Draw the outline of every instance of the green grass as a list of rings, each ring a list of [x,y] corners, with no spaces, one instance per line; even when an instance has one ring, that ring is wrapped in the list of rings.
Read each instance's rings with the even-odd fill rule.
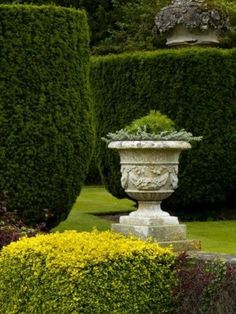
[[[201,240],[202,246],[202,250],[212,252],[216,252],[232,254],[236,254],[236,221],[231,220],[229,221],[222,221],[200,222],[190,222],[186,223],[188,232],[188,239],[197,239]]]
[[[134,203],[128,199],[118,200],[111,195],[102,187],[85,187],[82,191],[66,221],[62,222],[59,226],[53,229],[53,231],[75,230],[82,231],[90,231],[95,227],[99,230],[106,230],[110,229],[111,221],[102,218],[94,215],[95,214],[105,213],[126,212],[133,210]],[[202,250],[212,252],[219,252],[223,253],[236,254],[236,221],[218,221],[216,222],[187,222],[188,238],[191,239],[197,239],[201,241],[202,245]]]
[[[66,221],[59,223],[61,224],[52,230],[55,231],[73,230],[84,231],[91,231],[95,227],[99,230],[109,230],[112,222],[110,221],[94,215],[93,214],[109,213],[124,212],[128,212],[133,210],[133,204],[135,203],[127,199],[119,200],[114,197],[110,194],[102,187],[89,187],[91,186],[83,188]]]

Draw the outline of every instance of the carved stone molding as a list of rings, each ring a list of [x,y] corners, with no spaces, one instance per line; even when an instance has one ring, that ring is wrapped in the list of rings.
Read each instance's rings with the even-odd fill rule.
[[[178,182],[178,166],[167,166],[157,165],[153,166],[149,165],[141,166],[133,166],[121,165],[121,171],[122,175],[121,180],[122,187],[126,190],[127,189],[134,189],[148,191],[159,190],[163,189],[168,190],[173,190],[177,188]]]

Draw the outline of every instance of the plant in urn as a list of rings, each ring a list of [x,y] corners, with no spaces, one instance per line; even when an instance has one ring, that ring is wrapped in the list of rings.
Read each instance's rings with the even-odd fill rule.
[[[170,215],[161,209],[161,201],[165,199],[171,195],[177,187],[178,183],[178,167],[180,152],[191,148],[190,141],[200,141],[202,137],[193,137],[191,133],[181,130],[179,131],[175,130],[173,121],[166,116],[157,111],[151,111],[149,115],[134,121],[124,129],[107,135],[108,148],[118,150],[120,155],[121,171],[122,175],[121,180],[121,184],[125,191],[130,197],[138,202],[138,209],[127,216],[121,216],[118,224],[113,224],[112,229],[127,235],[132,234],[144,239],[151,237],[155,240],[159,242],[186,240],[186,226],[179,223],[178,218]]]

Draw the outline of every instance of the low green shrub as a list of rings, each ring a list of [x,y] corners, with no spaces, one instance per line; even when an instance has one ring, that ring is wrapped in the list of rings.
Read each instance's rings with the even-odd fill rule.
[[[89,54],[88,42],[89,38],[86,12],[53,6],[13,5],[0,5],[1,37],[1,51],[0,66],[1,70],[0,105],[0,202],[5,201],[8,212],[16,210],[24,221],[32,225],[43,222],[47,223],[48,227],[54,226],[66,218],[81,189],[87,170],[92,149],[93,139],[90,123]]]
[[[174,266],[176,256],[167,249],[160,248],[158,244],[145,242],[137,239],[127,238],[121,235],[108,232],[99,233],[95,231],[91,233],[78,233],[74,231],[44,235],[39,235],[34,238],[25,238],[8,246],[4,247],[0,253],[0,302],[1,314],[28,313],[75,313],[141,313],[171,313],[173,304],[172,290],[175,285]]]
[[[99,139],[110,133],[123,128],[134,120],[147,114],[151,109],[158,110],[172,119],[178,129],[185,129],[197,136],[203,136],[203,140],[199,143],[193,145],[193,148],[181,156],[180,160],[179,183],[179,188],[170,198],[163,202],[165,208],[172,211],[181,213],[184,218],[190,213],[190,209],[200,215],[204,215],[207,209],[216,209],[222,207],[223,203],[230,202],[235,192],[236,182],[236,129],[235,125],[236,101],[235,75],[236,71],[236,50],[217,49],[211,48],[189,48],[191,49],[167,50],[161,50],[153,52],[126,54],[92,58],[91,73],[91,82],[93,90],[97,123],[97,148],[96,153],[98,166],[103,174],[106,186],[111,193],[120,198],[126,196],[120,185],[120,167],[118,154],[108,149],[106,144]]]

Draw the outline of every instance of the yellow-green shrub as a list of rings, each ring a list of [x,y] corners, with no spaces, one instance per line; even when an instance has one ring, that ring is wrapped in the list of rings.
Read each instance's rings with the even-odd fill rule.
[[[109,232],[78,233],[74,231],[44,235],[39,235],[34,238],[25,238],[21,240],[3,248],[0,254],[0,302],[1,314],[26,313],[69,313],[104,313],[170,313],[172,305],[171,296],[171,290],[175,283],[173,267],[175,259],[174,255],[167,249],[160,248],[157,244],[145,242]]]

